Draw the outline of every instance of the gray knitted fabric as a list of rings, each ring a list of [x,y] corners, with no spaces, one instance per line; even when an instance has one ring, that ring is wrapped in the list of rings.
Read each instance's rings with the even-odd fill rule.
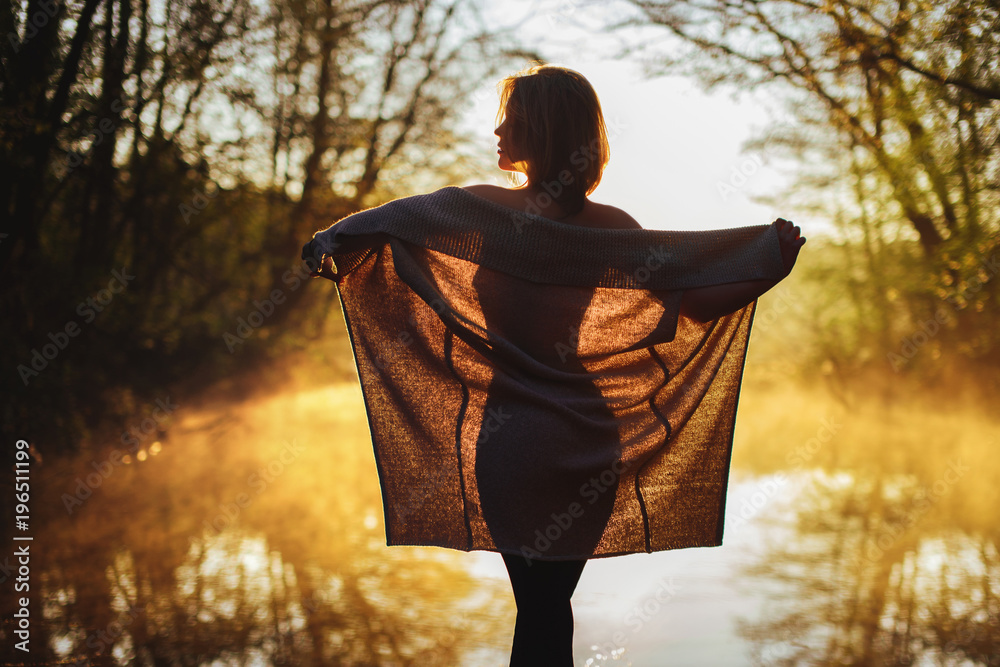
[[[349,216],[315,235],[303,254],[331,256],[364,396],[382,490],[387,543],[515,553],[542,559],[577,559],[721,544],[733,428],[755,302],[735,313],[705,324],[678,315],[683,289],[753,279],[778,279],[784,274],[775,227],[759,226],[701,232],[588,229],[514,211],[452,186],[429,194],[405,198]]]

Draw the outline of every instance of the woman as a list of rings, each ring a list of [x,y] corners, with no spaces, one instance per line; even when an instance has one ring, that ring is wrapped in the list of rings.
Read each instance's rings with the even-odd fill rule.
[[[790,272],[802,243],[798,227],[779,218],[771,227],[703,233],[647,232],[623,210],[589,201],[610,155],[598,97],[582,75],[561,67],[540,64],[502,81],[497,166],[526,180],[513,188],[477,185],[399,200],[347,219],[316,235],[302,255],[321,259],[320,275],[338,281],[372,426],[386,512],[387,541],[391,544],[424,544],[501,552],[510,577],[518,610],[510,665],[572,666],[573,620],[570,599],[588,558],[720,543],[732,426],[754,300]],[[339,256],[335,275],[329,255]]]
[[[587,197],[597,187],[610,156],[605,124],[598,97],[589,82],[578,72],[553,65],[538,65],[502,80],[500,111],[495,133],[498,137],[498,167],[504,171],[526,175],[526,182],[509,189],[487,184],[466,186],[466,190],[496,203],[528,213],[540,213],[547,218],[570,224],[611,229],[641,229],[637,221],[622,209],[590,201]],[[762,280],[732,283],[685,291],[681,312],[704,323],[745,306],[779,282]],[[786,274],[791,271],[799,250],[806,241],[795,224],[780,218],[774,223],[778,228]],[[573,180],[555,197],[551,196],[567,172]]]

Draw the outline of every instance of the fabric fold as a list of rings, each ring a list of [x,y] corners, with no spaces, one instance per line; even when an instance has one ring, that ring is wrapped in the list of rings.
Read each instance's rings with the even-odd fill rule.
[[[736,409],[755,304],[710,323],[699,323],[678,314],[683,290],[701,286],[782,276],[781,254],[773,225],[698,232],[593,229],[570,225],[511,210],[451,186],[429,194],[399,199],[345,218],[315,235],[302,254],[333,257],[340,297],[362,387],[382,491],[387,543],[515,553],[542,559],[576,559],[720,544]]]

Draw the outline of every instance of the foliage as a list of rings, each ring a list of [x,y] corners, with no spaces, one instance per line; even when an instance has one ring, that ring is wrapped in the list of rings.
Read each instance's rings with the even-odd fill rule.
[[[299,250],[312,233],[349,213],[399,195],[465,178],[479,166],[455,122],[475,93],[489,92],[497,70],[521,59],[500,45],[514,40],[484,27],[474,0],[358,0],[341,4],[328,0],[201,0],[192,3],[173,0],[27,0],[0,6],[0,128],[0,211],[0,299],[5,313],[3,363],[4,426],[22,437],[42,424],[71,444],[102,415],[120,423],[132,393],[151,399],[181,378],[210,378],[282,350],[297,329],[315,329],[325,304],[310,296]]]
[[[668,54],[652,53],[653,72],[684,72],[697,75],[709,86],[725,84],[774,92],[787,101],[792,123],[771,129],[767,136],[796,160],[800,174],[794,193],[800,205],[835,222],[842,256],[822,271],[822,284],[841,305],[836,332],[817,327],[825,359],[859,381],[869,381],[872,371],[891,371],[925,382],[938,378],[952,363],[983,370],[1000,368],[1000,290],[997,279],[1000,244],[1000,11],[995,2],[884,2],[876,0],[799,1],[633,0],[638,16],[628,23],[671,34],[686,47]],[[927,347],[936,364],[913,364],[914,350]],[[995,391],[995,373],[983,372],[977,376]],[[802,264],[812,262],[808,248]]]

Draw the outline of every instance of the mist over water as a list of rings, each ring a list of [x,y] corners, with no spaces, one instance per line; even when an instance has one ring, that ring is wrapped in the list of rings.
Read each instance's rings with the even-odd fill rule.
[[[251,664],[506,665],[516,610],[498,555],[384,545],[381,499],[359,388],[351,382],[306,388],[291,386],[243,401],[178,404],[168,430],[145,437],[125,462],[110,454],[46,461],[38,467],[37,519],[44,530],[36,539],[33,645],[66,664]],[[576,656],[578,665],[745,664],[997,664],[1000,561],[997,545],[996,425],[974,408],[960,415],[874,405],[851,412],[819,390],[772,383],[761,373],[748,379],[742,395],[723,547],[595,560],[588,565],[574,600],[577,615]]]

